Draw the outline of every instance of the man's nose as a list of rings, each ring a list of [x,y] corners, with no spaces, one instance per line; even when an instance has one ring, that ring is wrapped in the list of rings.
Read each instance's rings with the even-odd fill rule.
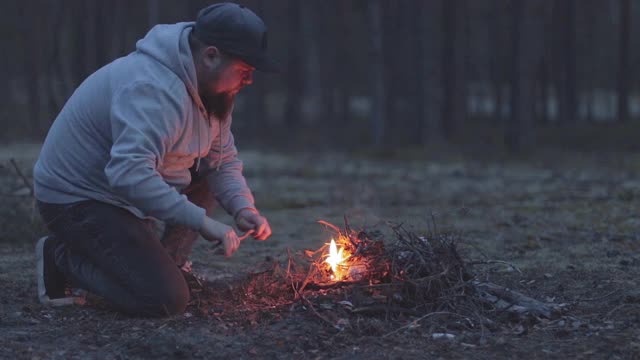
[[[253,75],[252,73],[248,73],[243,79],[243,85],[251,85],[253,81]]]

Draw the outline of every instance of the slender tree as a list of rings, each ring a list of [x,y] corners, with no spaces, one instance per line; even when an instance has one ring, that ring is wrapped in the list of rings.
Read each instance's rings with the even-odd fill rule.
[[[566,53],[565,57],[566,61],[565,63],[567,100],[566,119],[572,124],[577,123],[578,119],[577,115],[578,105],[577,71],[577,57],[576,40],[577,36],[576,31],[576,0],[564,0],[566,3],[566,15],[567,17],[565,35],[565,47]]]
[[[265,99],[266,91],[264,81],[262,81],[262,74],[255,73],[254,76],[254,84],[247,89],[247,94],[249,105],[248,107],[249,115],[247,120],[253,125],[253,128],[260,129],[265,129],[269,126],[270,120],[265,104]],[[269,15],[267,7],[264,0],[256,0],[256,10],[259,15],[266,19]]]
[[[411,22],[411,28],[415,61],[413,70],[414,76],[413,84],[415,89],[413,100],[415,116],[414,125],[409,128],[413,131],[409,135],[411,143],[419,145],[425,144],[427,135],[426,131],[428,122],[427,116],[428,110],[427,88],[429,80],[426,75],[427,68],[426,64],[427,52],[426,48],[427,34],[425,20],[427,17],[427,6],[426,2],[420,1],[415,4],[415,8],[409,15]]]
[[[503,110],[505,106],[504,99],[504,92],[503,90],[505,81],[504,76],[504,45],[502,25],[502,21],[504,10],[504,0],[493,0],[491,4],[491,8],[486,19],[488,26],[487,26],[490,50],[490,75],[492,86],[492,90],[495,106],[495,112],[494,117],[498,123],[502,123],[503,119]]]
[[[27,2],[18,5],[18,15],[25,19],[34,19],[31,23],[21,22],[20,34],[24,59],[23,66],[25,85],[28,105],[27,109],[28,123],[33,132],[40,133],[42,128],[43,120],[48,114],[44,113],[41,100],[43,98],[41,90],[45,75],[46,41],[43,45],[42,37],[46,38],[49,33],[46,29],[47,13],[37,3]]]
[[[52,38],[51,45],[51,52],[47,62],[47,72],[50,78],[48,82],[48,94],[49,118],[46,125],[50,125],[53,122],[55,114],[59,111],[71,90],[71,86],[68,82],[64,68],[61,49],[61,40],[59,34],[63,33],[68,11],[61,5],[59,0],[51,0],[52,5],[52,33],[55,34]]]
[[[333,50],[332,59],[333,68],[332,71],[333,77],[327,77],[327,79],[332,78],[332,86],[326,86],[326,93],[325,97],[331,105],[332,112],[330,116],[334,118],[337,123],[344,124],[349,121],[349,101],[351,94],[351,88],[350,73],[353,68],[354,64],[352,57],[348,55],[353,40],[350,29],[350,23],[354,16],[352,1],[338,1],[336,5],[338,9],[336,30],[331,38],[327,38],[326,41],[331,41],[336,45],[332,47],[328,46],[324,48]]]
[[[442,54],[444,37],[442,33],[444,29],[442,22],[442,17],[444,2],[437,1],[427,2],[427,12],[431,21],[426,24],[427,28],[429,42],[426,44],[429,49],[429,56],[427,60],[429,67],[427,72],[431,82],[427,83],[426,94],[428,100],[427,113],[428,124],[427,129],[429,144],[444,144],[447,140],[445,136],[443,116],[444,112],[444,103],[445,93],[443,90],[443,85],[445,74]]]
[[[553,11],[555,34],[556,41],[554,47],[554,78],[556,85],[556,92],[558,103],[558,122],[562,124],[570,124],[575,123],[577,110],[576,65],[577,67],[576,52],[576,33],[575,18],[576,4],[575,0],[556,0]]]
[[[371,48],[370,64],[371,68],[372,94],[372,112],[371,116],[372,126],[372,143],[377,146],[382,146],[385,129],[386,100],[385,72],[383,48],[383,38],[384,32],[382,18],[382,4],[381,0],[370,0],[367,5],[369,25],[369,32]]]
[[[385,144],[390,144],[398,138],[400,132],[407,127],[406,120],[408,116],[402,112],[398,106],[399,100],[406,97],[406,90],[407,86],[410,82],[405,78],[407,67],[411,67],[408,60],[408,52],[405,48],[406,41],[400,42],[396,40],[400,38],[408,39],[407,35],[405,31],[406,23],[403,11],[405,7],[402,0],[383,0],[381,4],[381,11],[383,15],[381,21],[383,51],[382,52],[382,60],[384,64],[385,104],[385,112],[383,116],[386,125],[392,118],[396,126],[385,126],[383,135]]]
[[[543,25],[540,34],[542,40],[541,58],[537,70],[537,82],[536,86],[538,98],[536,102],[537,107],[536,118],[538,124],[549,124],[551,118],[550,109],[551,94],[550,90],[553,84],[551,73],[552,67],[554,39],[555,35],[553,26],[553,14],[552,9],[545,7],[542,15],[543,19],[541,21]]]
[[[617,113],[619,122],[624,122],[628,121],[629,115],[628,101],[629,89],[629,79],[630,75],[629,58],[630,33],[631,21],[631,4],[630,0],[620,0],[620,16],[619,39],[618,78]]]
[[[533,111],[534,107],[534,98],[533,93],[536,68],[541,56],[540,30],[537,26],[537,7],[539,3],[534,0],[523,1],[517,0],[511,0],[511,74],[510,119],[507,124],[505,135],[505,142],[509,150],[513,152],[525,152],[533,145],[534,141],[533,129],[534,119]]]
[[[301,9],[300,10],[301,2],[297,0],[289,0],[288,4],[289,20],[288,42],[291,44],[288,49],[288,63],[286,76],[287,90],[287,99],[285,113],[285,122],[288,127],[292,129],[297,127],[300,122],[301,114],[301,104],[303,87],[302,68],[302,49],[301,45],[304,40],[302,37],[302,27],[300,15]]]
[[[463,8],[465,0],[443,0],[443,32],[444,36],[442,53],[444,102],[443,107],[443,129],[445,138],[450,139],[454,136],[458,129],[464,122],[466,115],[466,88],[465,53],[464,46],[466,42],[464,36],[464,13]]]
[[[8,34],[10,29],[15,28],[16,15],[17,9],[15,9],[16,4],[12,3],[4,3],[0,4],[0,9],[7,17],[6,22],[2,26],[2,30],[1,34]],[[5,79],[5,83],[11,79],[11,71],[14,66],[15,57],[1,56],[0,59],[0,78]],[[9,88],[8,86],[0,86],[0,107],[5,104],[8,105],[11,98]],[[9,37],[8,35],[0,35],[4,45],[11,49],[15,49],[16,47],[13,37]]]
[[[324,52],[320,52],[320,38],[323,34],[321,33],[320,12],[320,3],[316,1],[300,1],[299,13],[301,28],[301,41],[298,45],[301,49],[301,54],[303,94],[302,102],[306,107],[303,112],[305,119],[308,123],[315,123],[322,119],[326,119],[326,107],[321,103],[322,98],[323,78],[328,71],[328,58]]]
[[[157,0],[147,0],[147,22],[149,29],[159,23],[159,12],[160,10],[159,5],[159,1]]]

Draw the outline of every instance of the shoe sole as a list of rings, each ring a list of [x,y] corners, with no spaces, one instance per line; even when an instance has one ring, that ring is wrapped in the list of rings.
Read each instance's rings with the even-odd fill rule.
[[[74,297],[68,297],[52,299],[47,295],[44,279],[44,246],[47,236],[46,236],[39,239],[36,245],[36,268],[38,299],[41,304],[51,306],[65,306],[82,303],[81,299]]]

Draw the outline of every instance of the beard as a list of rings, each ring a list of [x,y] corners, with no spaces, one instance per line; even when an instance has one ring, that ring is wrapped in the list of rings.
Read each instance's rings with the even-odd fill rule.
[[[222,92],[224,93],[208,94],[202,97],[203,102],[206,107],[208,112],[214,114],[220,121],[224,121],[229,115],[232,110],[236,94],[231,92]]]

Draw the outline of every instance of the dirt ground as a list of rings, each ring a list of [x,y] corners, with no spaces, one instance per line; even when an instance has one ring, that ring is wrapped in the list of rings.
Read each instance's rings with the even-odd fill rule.
[[[202,314],[193,303],[186,314],[167,319],[128,318],[102,305],[49,308],[37,304],[32,247],[44,230],[33,212],[31,197],[8,159],[12,158],[29,177],[39,146],[24,144],[3,147],[0,156],[0,359],[187,359],[191,358],[346,359],[504,359],[636,359],[640,358],[640,165],[638,154],[554,154],[527,160],[464,160],[450,156],[445,160],[336,154],[281,154],[245,151],[242,155],[247,177],[263,213],[270,219],[274,235],[267,242],[246,241],[232,258],[226,259],[201,240],[193,256],[195,272],[219,285],[233,289],[236,279],[265,261],[285,260],[288,248],[293,253],[321,247],[330,237],[317,219],[339,224],[347,213],[354,227],[365,228],[384,221],[402,222],[416,233],[453,231],[459,235],[462,254],[466,261],[502,260],[514,266],[498,263],[474,266],[473,271],[489,281],[506,286],[540,300],[565,305],[562,315],[553,319],[500,325],[488,331],[453,329],[436,316],[419,319],[410,315],[388,319],[354,315],[342,320],[342,326],[330,326],[303,304],[279,304],[253,311],[245,305],[250,299],[237,298],[237,308],[221,307]],[[218,210],[212,216],[228,223],[230,219]],[[226,290],[220,289],[221,306],[230,300],[222,297]],[[317,311],[329,314],[334,303]],[[438,333],[452,334],[438,339]]]

